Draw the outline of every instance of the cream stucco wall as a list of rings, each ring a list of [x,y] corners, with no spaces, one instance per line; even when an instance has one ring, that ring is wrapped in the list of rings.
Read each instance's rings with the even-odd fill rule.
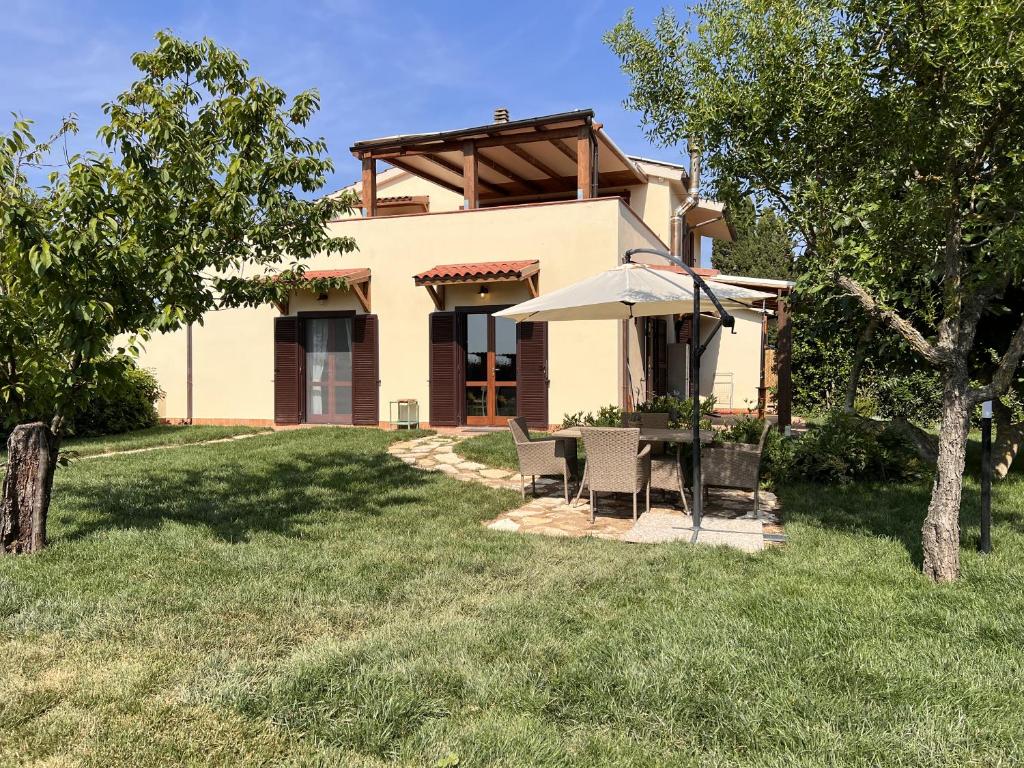
[[[756,408],[760,383],[760,375],[762,340],[762,316],[760,311],[740,308],[729,310],[736,319],[734,333],[724,327],[711,342],[706,350],[701,363],[700,392],[704,396],[715,394],[719,408],[739,410]],[[714,320],[702,318],[702,341],[707,341]]]
[[[378,316],[380,337],[380,420],[388,420],[389,401],[409,397],[420,400],[421,421],[429,422],[428,317],[435,308],[425,288],[414,286],[413,275],[440,264],[540,259],[539,290],[545,293],[616,265],[625,249],[643,246],[666,249],[669,215],[679,199],[667,181],[653,177],[650,184],[633,190],[631,207],[614,198],[460,211],[461,196],[412,175],[395,172],[379,192],[383,196],[429,194],[431,214],[370,218],[354,217],[330,224],[333,233],[353,236],[359,250],[341,257],[317,257],[306,263],[309,269],[370,267],[372,311]],[[210,312],[193,335],[193,419],[273,421],[273,323],[276,307]],[[635,327],[615,321],[550,323],[549,327],[549,421],[556,423],[567,413],[593,410],[622,400],[625,388],[637,395],[645,391],[641,353]],[[737,320],[738,333],[725,344],[716,341],[706,360],[707,392],[714,390],[713,355],[720,370],[733,373],[734,407],[742,407],[744,399],[756,400],[759,378],[760,320]],[[155,371],[167,395],[159,407],[162,418],[182,419],[186,417],[185,336],[184,331],[152,338],[142,355],[140,364]],[[530,298],[525,286],[518,283],[491,283],[486,299],[479,296],[477,286],[451,286],[446,293],[446,309],[465,306],[508,305]],[[304,291],[292,296],[288,312],[345,309],[362,311],[352,292],[334,290],[323,304]],[[624,343],[629,350],[629,377],[625,378],[621,362]]]
[[[420,400],[422,421],[429,421],[428,316],[435,308],[425,288],[415,286],[413,276],[436,265],[468,262],[540,259],[539,288],[544,293],[616,265],[623,249],[640,245],[660,246],[658,241],[617,198],[591,200],[435,214],[344,220],[330,225],[333,233],[353,236],[360,250],[340,257],[319,256],[306,263],[309,269],[369,267],[372,275],[370,289],[373,312],[378,316],[380,340],[380,419],[387,421],[389,401],[409,397]],[[193,339],[194,419],[273,420],[273,320],[278,310],[266,307],[209,313],[203,327],[196,326]],[[549,324],[549,419],[556,423],[566,413],[621,402],[620,325],[616,320]],[[186,414],[184,330],[150,340],[140,364],[155,371],[167,394],[162,416],[181,420]],[[446,308],[519,303],[530,296],[521,283],[491,283],[487,299],[480,299],[478,286],[451,286],[446,290]],[[299,292],[289,301],[289,312],[359,308],[352,293],[338,290],[321,303],[311,293]]]

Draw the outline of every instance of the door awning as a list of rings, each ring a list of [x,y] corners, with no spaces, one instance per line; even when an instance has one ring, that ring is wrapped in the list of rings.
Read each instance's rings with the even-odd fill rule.
[[[444,311],[444,286],[456,284],[471,284],[495,282],[525,282],[532,298],[538,296],[537,278],[539,271],[539,260],[534,260],[467,263],[437,265],[414,276],[415,284],[426,288],[439,311]]]
[[[347,284],[348,289],[354,293],[361,306],[366,313],[371,313],[370,288],[371,270],[367,268],[348,268],[346,269],[316,270],[305,270],[302,275],[302,282],[311,282],[321,279],[344,278]],[[288,307],[286,303],[278,306],[280,312],[287,315]]]

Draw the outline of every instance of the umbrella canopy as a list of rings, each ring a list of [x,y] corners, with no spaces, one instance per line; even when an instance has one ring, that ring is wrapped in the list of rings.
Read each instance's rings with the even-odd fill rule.
[[[627,319],[635,317],[690,313],[693,306],[694,281],[689,276],[643,264],[628,262],[610,270],[498,312],[494,315],[510,318],[518,322],[528,320],[538,322],[572,320]],[[776,298],[770,294],[710,280],[704,281],[724,306],[752,306],[761,301]]]

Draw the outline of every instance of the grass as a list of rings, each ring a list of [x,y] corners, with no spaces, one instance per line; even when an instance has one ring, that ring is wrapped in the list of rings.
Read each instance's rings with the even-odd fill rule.
[[[70,455],[82,457],[113,452],[126,451],[165,446],[185,445],[264,431],[259,428],[244,426],[208,426],[204,425],[182,426],[161,425],[145,429],[120,434],[81,438],[71,437],[63,441],[60,449]],[[0,459],[7,456],[5,446],[0,445]]]
[[[482,463],[495,467],[518,471],[518,462],[515,445],[510,431],[506,429],[499,432],[491,432],[472,437],[457,444],[454,452],[468,460]],[[530,435],[535,439],[544,439],[549,437],[548,433],[537,432]],[[581,459],[585,456],[582,445],[582,441],[578,441],[578,449]]]
[[[51,522],[52,547],[40,556],[0,558],[0,724],[0,764],[108,766],[167,765],[433,765],[453,753],[461,766],[830,766],[834,765],[983,766],[1014,764],[1024,740],[1024,663],[1019,649],[1024,627],[1024,481],[1019,474],[997,487],[994,555],[977,555],[977,483],[969,480],[964,515],[963,579],[954,585],[935,587],[919,575],[919,527],[929,489],[927,484],[781,488],[789,544],[757,555],[680,544],[652,546],[525,536],[486,530],[479,523],[518,503],[517,495],[414,470],[384,454],[387,442],[408,436],[371,430],[286,431],[237,442],[76,463],[59,473]]]
[[[145,429],[121,434],[96,437],[80,438],[72,437],[64,442],[62,449],[69,452],[73,451],[79,456],[84,456],[162,446],[184,445],[265,431],[261,428],[245,426],[220,426],[204,425],[182,426],[161,425]]]

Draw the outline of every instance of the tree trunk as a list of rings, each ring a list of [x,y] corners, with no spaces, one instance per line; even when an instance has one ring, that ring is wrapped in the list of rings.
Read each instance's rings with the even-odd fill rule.
[[[16,425],[8,440],[8,462],[0,496],[0,554],[34,553],[46,547],[46,523],[60,440],[43,422]]]
[[[924,555],[923,572],[934,580],[941,582],[953,581],[959,576],[959,517],[962,493],[962,478],[965,465],[965,453],[971,407],[968,376],[965,365],[947,366],[944,388],[936,474],[930,503],[922,531],[922,539]]]
[[[878,318],[872,315],[858,340],[853,356],[843,410],[847,413],[853,413],[862,370],[867,354],[870,343],[878,326]]]
[[[993,403],[993,413],[996,432],[993,448],[993,469],[995,477],[1000,480],[1005,479],[1024,439],[1024,422],[1015,424],[1011,423],[1012,414],[1010,409],[997,398]]]

